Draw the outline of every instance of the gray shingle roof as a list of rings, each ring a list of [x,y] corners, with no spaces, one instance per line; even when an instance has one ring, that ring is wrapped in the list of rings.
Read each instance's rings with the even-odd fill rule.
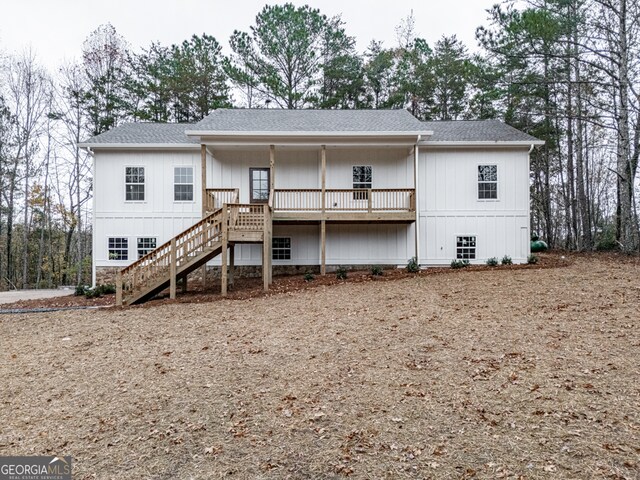
[[[436,142],[538,142],[538,139],[527,134],[498,120],[479,120],[477,121],[428,121],[423,123],[426,129],[434,131],[433,135],[428,141],[429,143]]]
[[[433,136],[428,139],[427,143],[450,142],[512,142],[535,143],[537,139],[498,120],[466,121],[433,121],[421,122],[404,110],[281,110],[221,109],[214,112],[200,122],[192,124],[127,123],[83,142],[81,146],[106,145],[178,145],[182,146],[199,145],[198,136],[187,136],[185,131],[246,132],[272,132],[276,134],[280,132],[348,132],[380,132],[409,133],[433,131]]]
[[[195,131],[240,132],[303,132],[316,133],[314,132],[386,132],[409,133],[426,131],[425,125],[405,110],[286,110],[264,109],[220,109],[215,111],[189,129]]]
[[[199,145],[198,139],[187,137],[185,133],[186,129],[191,127],[191,124],[173,124],[151,123],[127,123],[116,127],[106,132],[92,138],[82,143],[87,145],[92,144],[192,144]]]

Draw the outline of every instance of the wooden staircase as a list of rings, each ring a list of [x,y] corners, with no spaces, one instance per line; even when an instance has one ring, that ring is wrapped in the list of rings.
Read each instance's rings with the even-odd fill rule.
[[[188,274],[202,266],[218,255],[222,254],[222,293],[226,295],[228,276],[227,253],[229,246],[233,250],[236,243],[263,243],[263,274],[266,290],[271,282],[271,242],[272,214],[270,205],[241,204],[237,203],[226,204],[212,212],[207,212],[203,219],[119,272],[116,279],[116,305],[130,305],[147,301],[168,287],[170,288],[170,297],[175,299],[177,279],[185,279]],[[233,268],[233,253],[231,267]]]

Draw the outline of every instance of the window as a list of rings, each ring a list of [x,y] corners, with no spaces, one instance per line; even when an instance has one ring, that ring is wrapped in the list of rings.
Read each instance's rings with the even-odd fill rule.
[[[273,237],[272,240],[272,260],[291,260],[291,237]]]
[[[193,167],[174,167],[174,201],[193,201]]]
[[[126,167],[125,172],[125,181],[126,201],[145,201],[145,178],[144,167]]]
[[[353,176],[353,189],[372,189],[372,166],[353,166],[352,174]],[[358,192],[354,192],[353,200],[368,200],[368,192],[364,191],[360,191]]]
[[[269,196],[270,183],[269,174],[269,168],[250,168],[250,203],[267,203]]]
[[[498,199],[497,190],[497,165],[478,165],[478,199],[482,200],[489,199]]]
[[[142,258],[145,255],[152,251],[156,248],[156,237],[144,237],[142,238],[137,238],[137,243],[138,259]]]
[[[128,260],[128,238],[124,237],[108,237],[108,256],[109,260]]]
[[[476,259],[476,236],[457,236],[456,253],[456,259],[469,260]]]

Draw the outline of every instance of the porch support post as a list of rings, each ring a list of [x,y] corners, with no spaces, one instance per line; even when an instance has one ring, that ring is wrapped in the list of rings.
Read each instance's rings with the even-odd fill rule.
[[[222,241],[221,264],[221,296],[227,296],[228,284],[227,253],[228,247],[228,209],[223,207],[222,214]]]
[[[235,244],[231,242],[230,246],[229,255],[229,284],[232,285],[234,284],[235,268]]]
[[[415,234],[415,255],[418,265],[420,261],[420,213],[419,215],[420,206],[418,194],[419,188],[418,190],[419,159],[419,148],[417,142],[414,147],[414,195],[415,211],[416,219],[414,224]]]
[[[188,284],[188,275],[185,275],[182,279],[182,293],[186,293],[187,292]]]
[[[263,242],[262,263],[263,285],[265,291],[267,291],[271,282],[271,245],[270,224],[271,222],[269,214],[269,207],[266,203],[263,207],[264,222],[263,231]]]
[[[270,177],[269,175],[270,182],[269,186],[270,192],[274,190],[275,182],[275,145],[270,145]]]
[[[321,154],[321,206],[322,210],[321,231],[321,266],[320,270],[322,276],[326,275],[326,222],[325,218],[326,202],[326,145],[322,145]]]
[[[207,273],[206,266],[207,268],[206,262],[201,268],[201,276],[202,286],[203,290],[205,290],[207,285],[207,278],[206,280]]]
[[[324,218],[325,209],[326,201],[326,145],[322,145],[321,152],[321,199],[322,217]]]
[[[175,237],[171,239],[170,254],[170,299],[176,299],[177,265],[177,257],[176,242]]]
[[[202,205],[202,218],[206,215],[207,204],[206,191],[207,186],[206,175],[206,166],[207,154],[206,145],[202,144],[201,147],[201,183]]]
[[[321,275],[326,275],[326,221],[323,219],[321,222]]]

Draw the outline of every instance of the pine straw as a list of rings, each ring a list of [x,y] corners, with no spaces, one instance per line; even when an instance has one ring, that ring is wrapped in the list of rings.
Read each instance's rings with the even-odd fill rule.
[[[162,304],[156,307],[0,317],[0,403],[0,455],[53,454],[74,455],[74,479],[105,478],[345,478],[638,478],[640,450],[640,293],[638,261],[579,256],[566,268],[456,272],[448,275],[424,275],[383,282],[354,282],[242,300],[195,304]]]

